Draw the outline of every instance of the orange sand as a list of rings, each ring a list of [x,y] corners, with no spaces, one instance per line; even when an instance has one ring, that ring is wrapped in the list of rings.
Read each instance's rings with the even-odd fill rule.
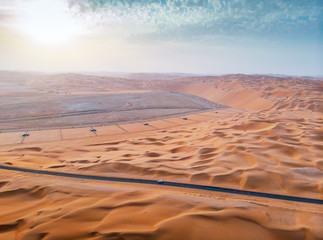
[[[115,184],[92,181],[71,180],[71,179],[35,176],[31,174],[23,175],[10,172],[2,171],[0,179],[1,186],[0,193],[0,207],[2,205],[0,231],[0,239],[125,239],[249,239],[319,239],[323,238],[323,232],[320,224],[323,220],[323,213],[322,208],[315,205],[294,203],[261,199],[244,198],[222,194],[191,190],[159,188],[132,184]]]
[[[89,132],[82,129],[78,132],[66,129],[60,140],[56,139],[58,133],[52,130],[48,140],[39,132],[34,142],[15,143],[13,134],[7,143],[0,133],[0,162],[14,166],[97,175],[169,180],[281,194],[323,199],[323,113],[323,82],[300,79],[277,79],[272,77],[232,75],[216,80],[207,77],[196,80],[189,78],[157,83],[157,88],[191,93],[235,108],[187,116],[187,121],[180,118],[152,121],[148,127],[138,123],[124,125],[126,132],[115,126],[99,127],[97,136],[88,136]],[[161,186],[145,186],[134,184],[102,182],[25,174],[0,170],[0,239],[285,239],[323,239],[323,208],[318,205],[267,199]]]

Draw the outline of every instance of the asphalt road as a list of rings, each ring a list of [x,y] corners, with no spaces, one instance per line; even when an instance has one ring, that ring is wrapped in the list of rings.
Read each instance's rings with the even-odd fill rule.
[[[85,179],[103,181],[126,182],[134,183],[147,184],[159,185],[175,187],[187,188],[194,189],[211,191],[242,195],[259,197],[272,199],[285,200],[295,202],[318,204],[323,205],[323,200],[317,199],[300,197],[284,195],[267,193],[251,191],[242,190],[227,188],[203,185],[192,184],[186,183],[181,183],[165,181],[161,183],[157,181],[151,180],[138,179],[124,178],[111,177],[88,175],[78,174],[61,172],[41,170],[30,169],[11,166],[0,165],[0,169],[7,170],[46,175],[72,178],[79,179]]]

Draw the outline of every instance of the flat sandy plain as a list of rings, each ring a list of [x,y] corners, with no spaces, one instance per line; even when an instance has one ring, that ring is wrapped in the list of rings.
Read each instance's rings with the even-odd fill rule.
[[[136,74],[136,80],[71,74],[48,75],[2,72],[0,79],[1,98],[0,109],[7,117],[1,116],[0,159],[2,165],[34,169],[92,175],[172,181],[319,199],[323,199],[323,86],[321,79],[263,76],[229,75],[217,77],[195,77],[167,78],[154,74],[154,79],[147,79],[147,75]],[[4,170],[0,170],[0,239],[323,239],[323,210],[322,205],[181,188],[130,183],[120,183],[58,177]],[[62,125],[62,116],[57,115],[59,111],[66,113],[70,103],[61,99],[86,99],[87,95],[91,101],[91,112],[104,99],[111,99],[117,96],[122,100],[114,102],[114,117],[121,123],[101,126],[103,116],[97,123],[83,122],[77,125],[85,117],[94,115],[87,112],[77,115]],[[24,126],[22,121],[10,121],[10,119],[39,117],[44,101],[64,102],[63,107],[49,105],[47,113],[57,119],[49,123],[46,118],[28,120]],[[130,122],[122,114],[118,114],[119,104],[128,110],[127,97],[137,100],[140,110]],[[26,103],[37,102],[35,113],[24,117]],[[158,116],[146,111],[144,104],[149,99],[162,99],[154,102],[149,100],[149,105],[157,109]],[[36,131],[34,121],[53,130]],[[22,139],[21,134],[29,130],[30,136]],[[98,130],[95,134],[89,130],[92,125]],[[159,102],[167,97],[167,107]],[[177,110],[168,115],[169,106]],[[142,121],[150,123],[145,126]]]

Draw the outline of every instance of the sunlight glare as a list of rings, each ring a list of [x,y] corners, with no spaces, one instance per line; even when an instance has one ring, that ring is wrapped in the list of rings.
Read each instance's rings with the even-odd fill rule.
[[[18,10],[20,19],[18,26],[21,31],[32,40],[38,43],[45,44],[53,45],[62,44],[67,42],[75,38],[83,32],[82,24],[77,22],[73,17],[70,12],[66,2],[58,0],[32,0],[30,1],[19,1],[16,10]]]

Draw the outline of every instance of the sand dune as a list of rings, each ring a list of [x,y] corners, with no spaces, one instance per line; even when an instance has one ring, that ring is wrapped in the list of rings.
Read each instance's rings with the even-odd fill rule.
[[[77,182],[66,179],[45,178],[16,175],[14,183],[12,180],[12,173],[3,171],[1,177],[0,204],[8,206],[2,209],[1,215],[0,234],[0,239],[169,239],[173,238],[180,239],[319,239],[323,237],[323,232],[318,223],[323,220],[322,211],[319,207],[308,204],[292,204],[279,201],[266,201],[261,203],[254,199],[229,198],[223,194],[214,194],[207,192],[188,192],[162,188],[157,190],[149,187],[139,187],[123,184]]]
[[[0,162],[7,165],[75,173],[145,179],[159,179],[216,186],[319,199],[323,199],[323,113],[322,81],[297,78],[281,78],[264,76],[228,75],[219,77],[184,77],[173,80],[153,81],[137,80],[128,90],[175,92],[191,94],[232,107],[230,108],[190,115],[162,120],[150,121],[148,125],[141,123],[123,124],[96,127],[97,133],[90,132],[89,128],[37,131],[30,131],[30,136],[22,140],[21,133],[0,133]],[[0,239],[296,239],[323,239],[322,223],[323,213],[319,205],[273,200],[194,190],[169,188],[162,186],[143,186],[136,184],[108,183],[86,180],[74,180],[56,177],[47,177],[1,170],[0,181]],[[86,77],[82,75],[58,75],[58,82],[50,82],[56,76],[40,76],[45,83],[26,77],[19,82],[30,91],[37,91],[39,95],[47,83],[51,83],[52,91],[62,91],[73,94],[71,87],[74,83],[74,93],[92,84],[98,84],[97,91],[119,91],[130,80],[101,77]],[[18,104],[21,100],[15,94],[7,92],[7,101],[11,98]],[[109,89],[104,79],[115,82]]]
[[[22,147],[8,145],[1,148],[0,158],[15,166],[25,166],[49,169],[56,168],[63,171],[80,172],[101,175],[119,175],[140,178],[174,180],[184,182],[197,182],[205,184],[292,195],[323,199],[322,184],[322,176],[320,175],[313,179],[306,175],[301,176],[290,170],[301,168],[312,168],[321,171],[320,166],[323,152],[319,145],[321,131],[312,129],[319,128],[323,122],[317,122],[305,127],[301,121],[295,126],[290,124],[290,120],[285,118],[282,112],[279,118],[270,119],[270,115],[264,120],[255,121],[256,117],[255,113],[245,113],[250,120],[246,121],[240,113],[230,112],[230,110],[223,110],[210,119],[202,122],[192,122],[186,125],[160,130],[152,129],[146,132],[137,132],[135,128],[124,127],[134,134],[130,139],[127,133],[88,138],[42,143],[24,143]],[[309,142],[318,142],[311,149],[307,146]]]

